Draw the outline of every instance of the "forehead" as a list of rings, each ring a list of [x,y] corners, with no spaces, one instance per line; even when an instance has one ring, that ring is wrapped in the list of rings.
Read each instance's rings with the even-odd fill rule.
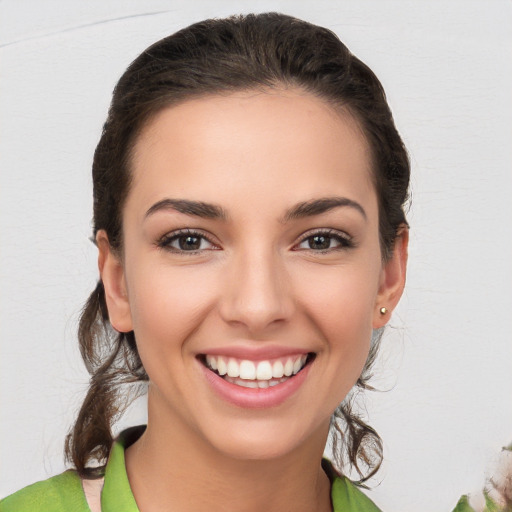
[[[339,186],[356,195],[373,190],[370,151],[358,122],[348,113],[304,91],[293,89],[286,90],[246,91],[223,95],[212,95],[190,100],[162,110],[144,128],[135,144],[132,163],[133,180],[131,193],[153,202],[164,189],[176,197],[188,197],[195,194],[202,200],[212,200],[228,187],[239,193],[264,192],[262,185],[267,184],[269,189],[281,187],[281,193],[292,201],[304,200],[304,196],[332,196],[333,186]]]

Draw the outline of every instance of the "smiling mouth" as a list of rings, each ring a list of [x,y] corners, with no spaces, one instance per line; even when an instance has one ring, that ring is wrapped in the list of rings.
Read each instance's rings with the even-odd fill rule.
[[[199,357],[199,359],[205,367],[228,382],[246,388],[261,389],[275,386],[292,378],[300,372],[315,359],[316,355],[313,353],[308,353],[270,360],[254,361],[243,359],[238,359],[226,356],[220,356],[204,354]]]

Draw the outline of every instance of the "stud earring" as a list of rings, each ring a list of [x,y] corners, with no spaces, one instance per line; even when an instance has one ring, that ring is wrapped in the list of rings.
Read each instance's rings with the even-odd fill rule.
[[[385,307],[381,307],[380,309],[380,313],[381,315],[385,315],[387,312],[387,308]]]

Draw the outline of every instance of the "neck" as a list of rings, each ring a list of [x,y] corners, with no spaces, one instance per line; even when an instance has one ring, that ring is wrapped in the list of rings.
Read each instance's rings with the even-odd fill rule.
[[[322,426],[315,435],[290,453],[265,459],[253,460],[232,457],[219,451],[178,421],[171,423],[163,419],[161,414],[152,416],[150,407],[148,426],[142,437],[126,450],[126,463],[129,481],[134,495],[141,512],[168,510],[170,503],[174,512],[206,509],[210,512],[233,510],[240,512],[274,512],[292,509],[297,512],[331,511],[330,482],[321,467],[321,460],[329,427]]]

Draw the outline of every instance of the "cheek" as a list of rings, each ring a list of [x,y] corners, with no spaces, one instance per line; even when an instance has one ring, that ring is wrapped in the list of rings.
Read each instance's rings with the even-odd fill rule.
[[[296,280],[297,296],[301,298],[308,309],[316,312],[316,316],[321,320],[321,324],[325,326],[343,324],[347,326],[354,325],[354,328],[367,326],[371,327],[379,283],[379,272],[377,266],[353,266],[347,267],[319,269],[308,274],[301,272]],[[307,280],[303,277],[307,275]]]
[[[159,351],[164,351],[170,348],[175,349],[180,346],[193,330],[199,325],[214,301],[216,286],[212,279],[208,277],[208,273],[185,267],[179,268],[168,266],[158,266],[154,265],[145,267],[141,265],[136,268],[150,269],[138,275],[130,276],[129,285],[129,296],[135,334],[139,345],[156,345]]]
[[[176,268],[156,264],[146,266],[140,265],[136,269],[146,268],[144,272],[130,276],[129,298],[136,341],[139,354],[144,367],[153,385],[153,392],[167,389],[167,396],[172,396],[177,402],[186,403],[186,392],[181,383],[187,381],[189,371],[194,360],[186,355],[191,346],[188,342],[210,311],[213,298],[213,286],[201,272],[189,272],[183,268]]]
[[[336,363],[343,366],[346,370],[353,369],[358,376],[366,360],[369,349],[372,332],[372,325],[378,288],[378,267],[375,265],[356,267],[323,270],[321,268],[306,286],[303,279],[297,283],[300,288],[298,295],[303,298],[302,306],[309,316],[310,320],[326,343],[325,348],[334,357],[339,358]]]

